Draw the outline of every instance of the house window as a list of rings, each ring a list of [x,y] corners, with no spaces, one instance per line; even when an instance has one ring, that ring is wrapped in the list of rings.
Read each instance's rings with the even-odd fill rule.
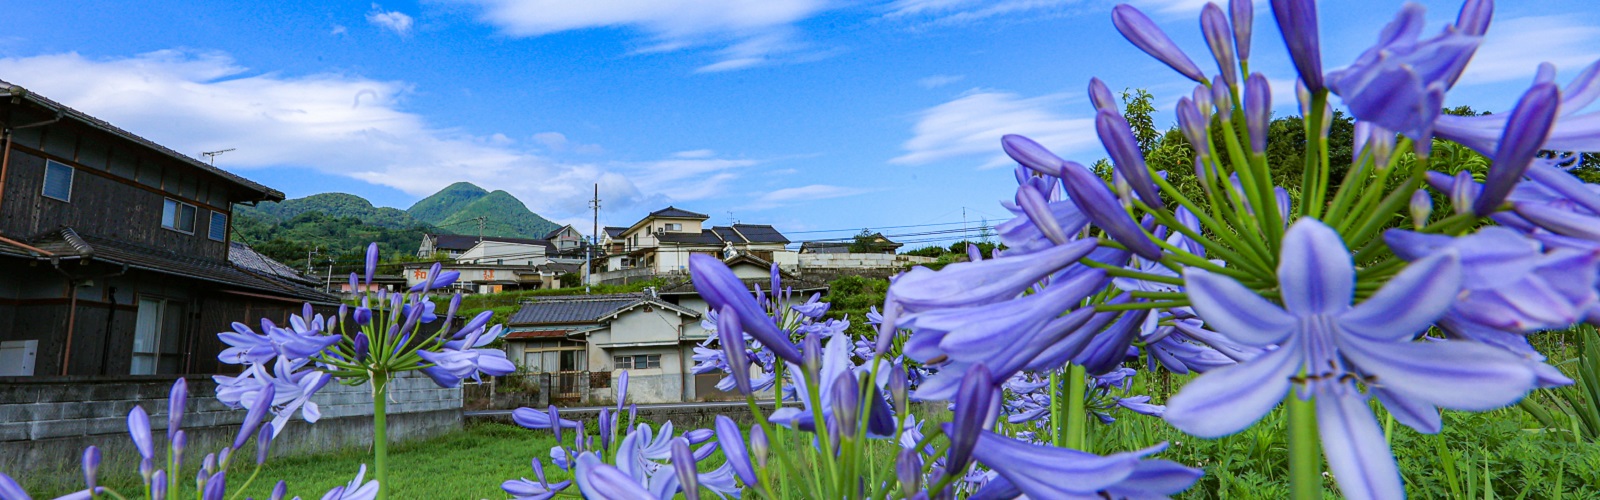
[[[665,223],[664,226],[665,230],[670,231],[682,231],[682,223]]]
[[[632,355],[630,356],[616,356],[614,359],[615,369],[643,369],[660,368],[660,355]]]
[[[211,216],[208,235],[210,239],[217,241],[225,241],[227,233],[227,215],[220,212],[212,211]]]
[[[165,199],[162,216],[162,227],[190,234],[194,233],[196,214],[196,206],[170,199]]]
[[[74,168],[54,161],[46,161],[42,192],[43,196],[65,202],[70,202],[71,189],[73,184]]]
[[[165,299],[144,297],[138,301],[132,360],[130,373],[135,375],[144,374],[179,373],[179,333],[182,329],[183,307],[179,304]]]

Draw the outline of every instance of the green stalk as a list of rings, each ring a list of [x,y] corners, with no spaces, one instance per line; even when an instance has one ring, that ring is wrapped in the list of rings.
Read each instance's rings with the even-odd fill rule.
[[[1306,163],[1310,170],[1304,173],[1306,183],[1312,188],[1301,193],[1302,205],[1307,208],[1302,212],[1314,217],[1320,217],[1323,212],[1329,173],[1328,163],[1327,140],[1321,133],[1322,123],[1326,109],[1328,91],[1320,90],[1313,95],[1311,106],[1311,118],[1304,122],[1307,142],[1308,145],[1315,145],[1315,149],[1306,152]]]
[[[384,372],[374,372],[371,382],[373,389],[374,417],[373,443],[374,463],[374,479],[379,482],[378,499],[383,500],[387,498],[387,494],[391,487],[387,481],[387,445],[386,412],[388,374]]]
[[[1217,254],[1229,262],[1233,262],[1260,276],[1269,277],[1273,274],[1266,271],[1264,262],[1248,257],[1209,239],[1178,222],[1174,216],[1166,212],[1158,212],[1147,210],[1172,229],[1199,243],[1209,251]],[[1203,217],[1202,223],[1210,218],[1200,213],[1196,213],[1197,217]],[[1220,236],[1226,233],[1215,232]],[[1141,202],[1140,207],[1144,207]]]
[[[1314,401],[1300,399],[1292,388],[1287,400],[1289,417],[1288,442],[1290,467],[1291,497],[1295,500],[1321,500],[1322,494],[1321,459]]]
[[[1079,262],[1087,266],[1099,269],[1105,270],[1107,275],[1115,277],[1125,277],[1167,284],[1180,286],[1184,285],[1184,281],[1180,278],[1129,270],[1125,268],[1115,266],[1087,259],[1084,259]]]
[[[1186,307],[1193,305],[1187,300],[1171,300],[1169,301],[1148,301],[1142,302],[1138,301],[1118,304],[1098,304],[1093,307],[1096,312],[1125,311],[1135,310]]]
[[[1062,405],[1063,401],[1060,370],[1050,372],[1049,385],[1051,397],[1051,403],[1050,408],[1052,445],[1058,447],[1064,447],[1066,440],[1064,416],[1065,410]]]
[[[1066,376],[1068,385],[1066,417],[1066,436],[1064,447],[1081,451],[1085,451],[1086,426],[1084,399],[1086,391],[1086,370],[1081,364],[1070,364]]]

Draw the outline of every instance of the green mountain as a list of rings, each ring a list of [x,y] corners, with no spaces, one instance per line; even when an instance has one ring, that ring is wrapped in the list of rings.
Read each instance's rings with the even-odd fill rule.
[[[458,182],[418,202],[406,211],[415,220],[433,225],[448,233],[475,235],[479,229],[479,217],[483,218],[483,235],[535,239],[540,238],[561,226],[534,213],[513,195],[501,190],[490,192],[470,183]]]
[[[414,258],[423,233],[479,234],[479,216],[484,218],[483,235],[536,239],[542,237],[560,226],[532,212],[519,200],[505,191],[490,192],[470,183],[458,182],[416,203],[408,210],[374,206],[362,197],[344,193],[325,193],[279,202],[265,202],[255,206],[236,205],[233,224],[235,238],[272,258],[299,268],[305,266],[308,252],[315,250],[318,254],[312,259],[318,274],[324,273],[327,261],[331,258],[337,275],[358,268],[367,242],[377,242],[386,259]]]
[[[422,224],[405,211],[390,207],[375,207],[367,200],[359,196],[345,193],[322,193],[302,198],[286,200],[282,202],[264,202],[255,207],[241,206],[235,211],[243,215],[265,219],[275,222],[288,221],[306,213],[317,212],[337,218],[355,217],[366,224],[389,228],[410,228]]]

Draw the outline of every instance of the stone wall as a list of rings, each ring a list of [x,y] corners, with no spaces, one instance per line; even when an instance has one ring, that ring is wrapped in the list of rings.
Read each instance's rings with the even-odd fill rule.
[[[159,376],[129,376],[117,380],[12,378],[0,379],[0,472],[15,475],[76,468],[84,447],[93,444],[105,451],[108,468],[138,467],[126,426],[128,412],[137,404],[149,413],[158,454],[165,457],[168,396],[174,378]],[[305,422],[297,413],[273,442],[274,456],[294,455],[370,446],[372,429],[371,385],[352,386],[330,383],[312,398],[323,416],[315,425]],[[416,372],[406,372],[389,385],[388,430],[390,442],[431,437],[461,428],[461,388],[443,389]],[[244,409],[229,409],[215,398],[215,383],[207,377],[189,379],[190,396],[183,423],[190,444],[185,456],[197,459],[231,444],[245,415]],[[246,445],[253,453],[254,443]]]
[[[799,267],[803,270],[819,268],[889,268],[898,269],[910,265],[934,262],[936,258],[898,254],[864,253],[808,253],[799,255]]]

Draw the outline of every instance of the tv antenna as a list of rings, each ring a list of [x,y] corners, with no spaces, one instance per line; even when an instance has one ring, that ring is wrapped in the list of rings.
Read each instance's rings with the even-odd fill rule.
[[[214,166],[214,161],[216,156],[229,152],[237,150],[234,148],[228,148],[222,150],[203,152],[202,155],[206,157],[211,165]]]

